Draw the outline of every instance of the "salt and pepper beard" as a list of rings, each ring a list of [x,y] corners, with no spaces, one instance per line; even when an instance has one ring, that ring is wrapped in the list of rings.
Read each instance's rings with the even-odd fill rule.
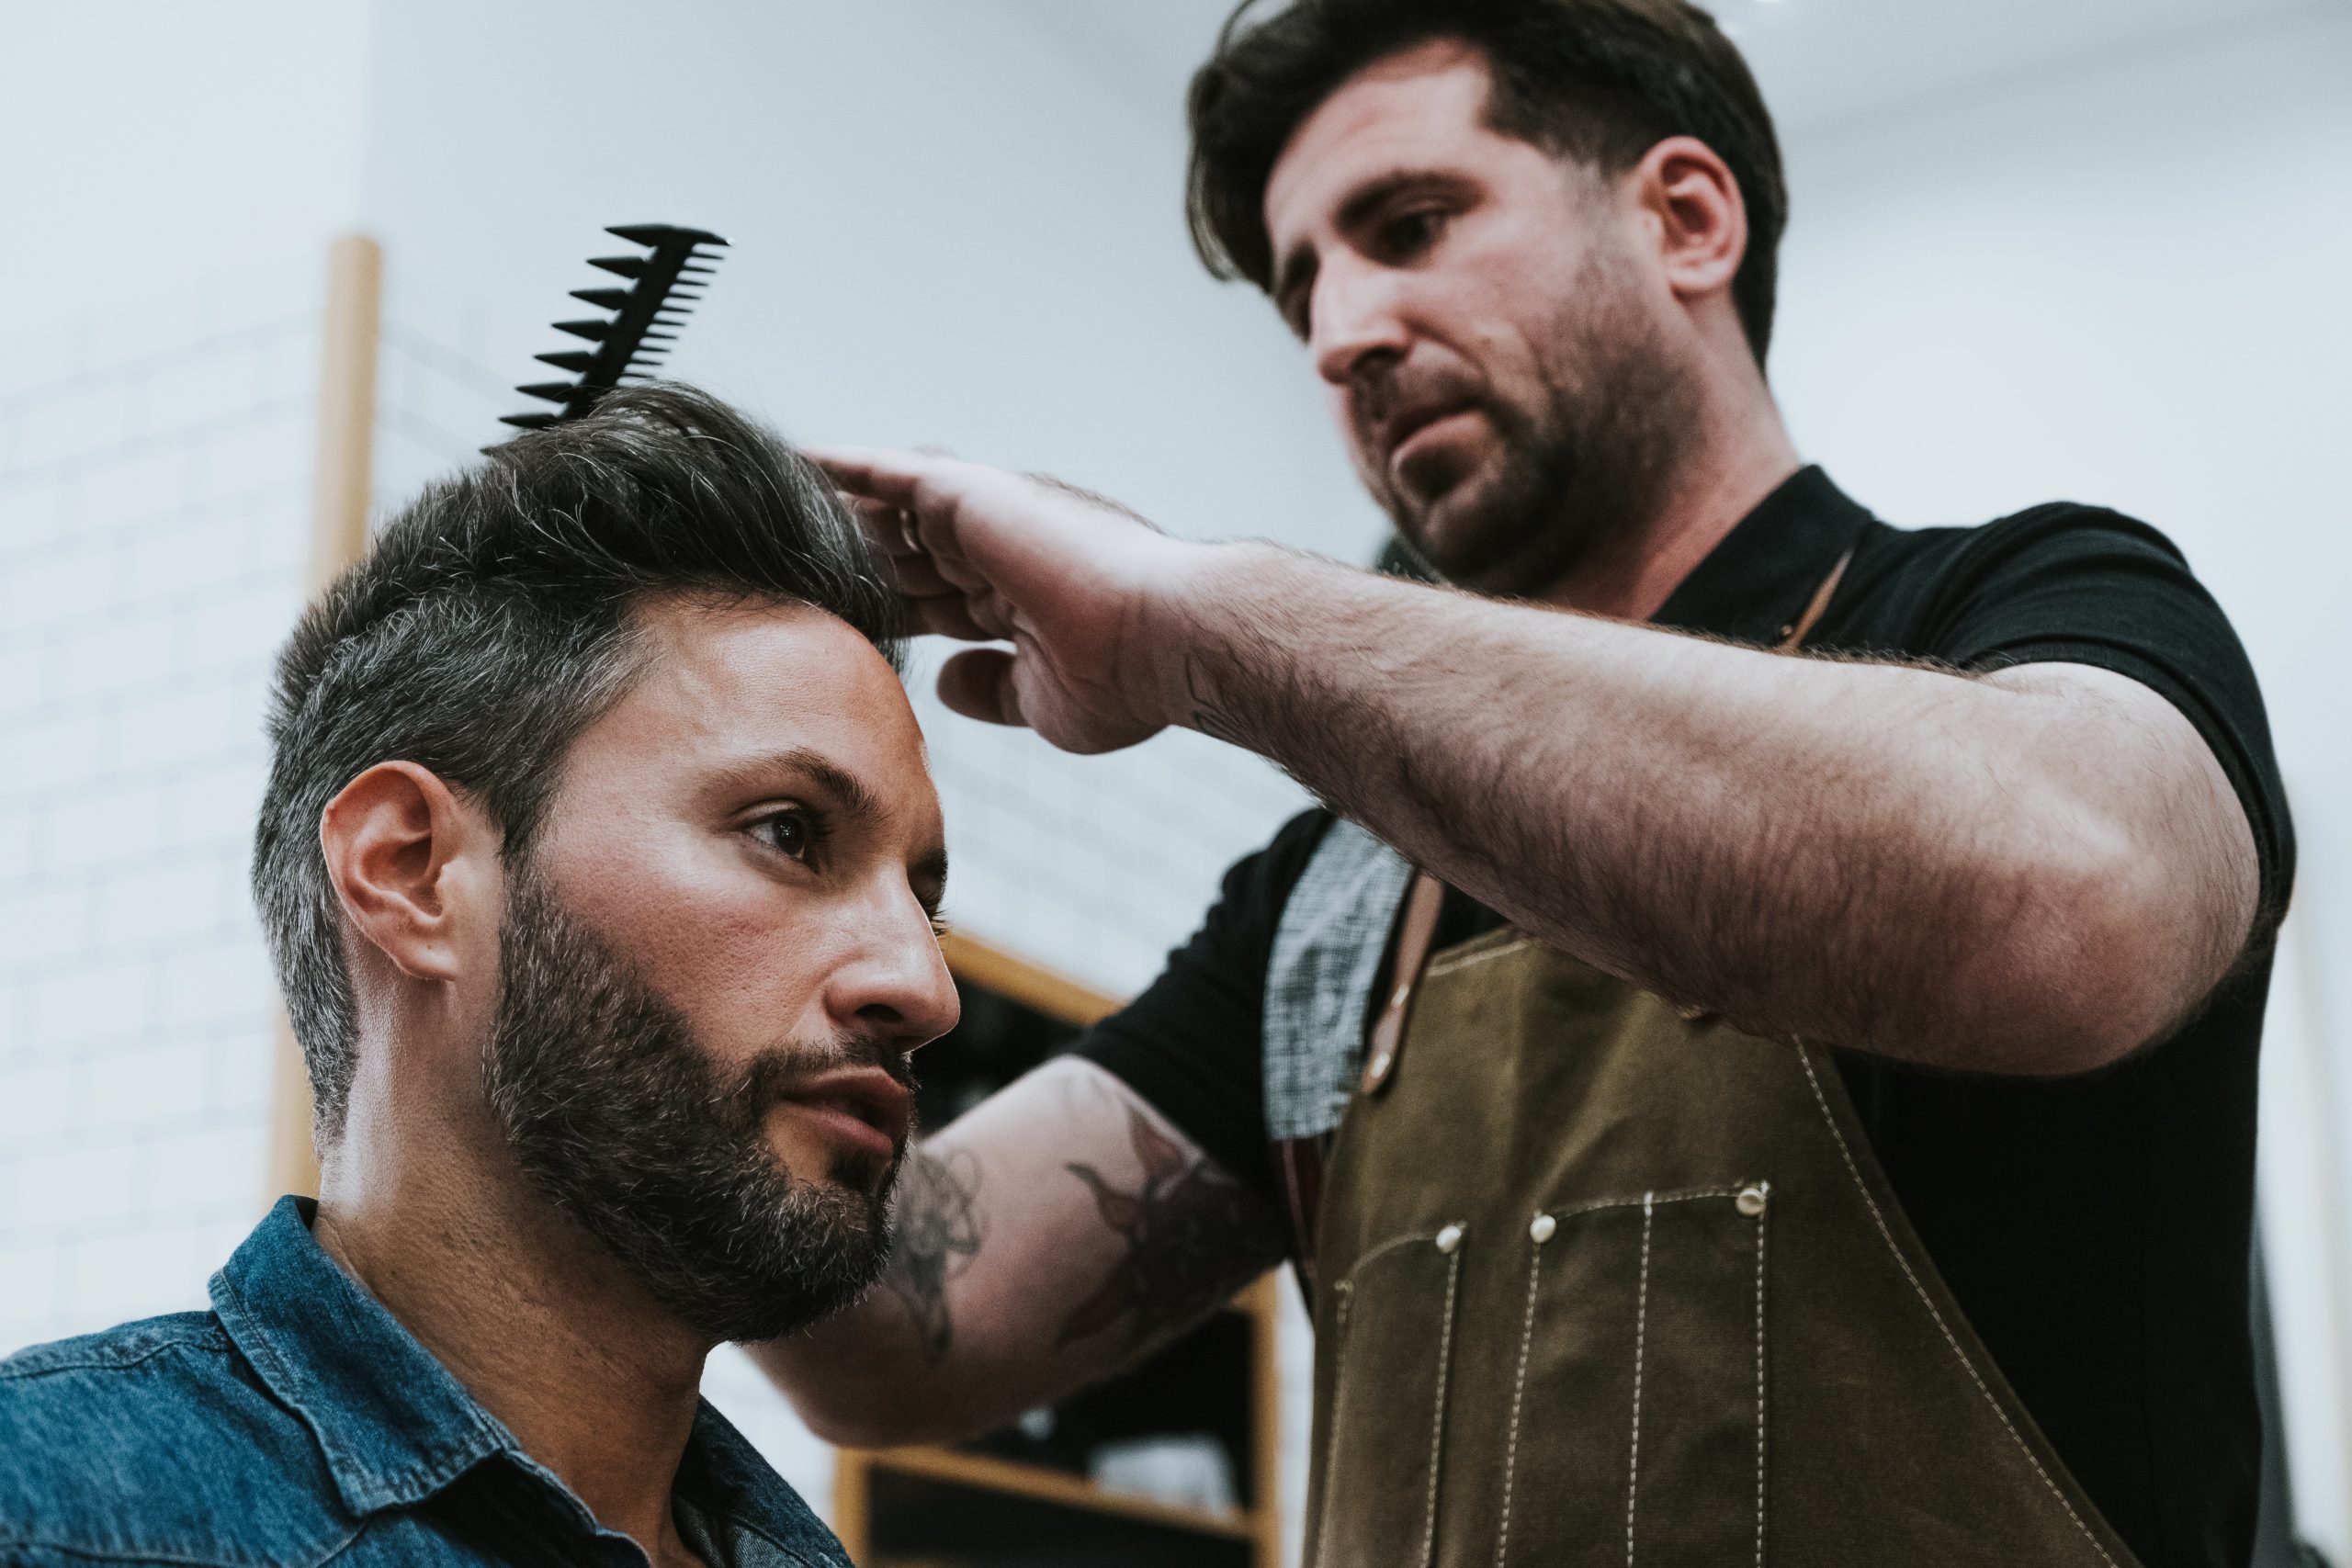
[[[890,1247],[888,1197],[899,1164],[846,1152],[820,1180],[788,1169],[768,1143],[763,1125],[783,1089],[813,1070],[876,1064],[908,1082],[905,1054],[857,1046],[786,1044],[765,1053],[732,1084],[723,1083],[686,1021],[552,896],[526,863],[513,867],[502,939],[500,1006],[484,1071],[489,1104],[527,1179],[562,1213],[608,1250],[686,1325],[715,1342],[761,1340],[794,1332],[852,1303],[877,1279]]]

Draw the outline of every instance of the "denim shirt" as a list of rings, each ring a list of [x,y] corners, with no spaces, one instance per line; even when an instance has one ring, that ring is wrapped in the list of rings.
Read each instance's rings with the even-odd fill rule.
[[[314,1204],[284,1198],[209,1282],[214,1311],[172,1314],[27,1349],[0,1362],[0,1563],[11,1568],[85,1568],[95,1562],[193,1565],[602,1564],[641,1566],[647,1558],[629,1539],[608,1530],[378,1302],[319,1247],[309,1228]],[[674,1481],[673,1514],[686,1540],[708,1563],[734,1568],[848,1568],[836,1539],[727,1421],[703,1403]]]

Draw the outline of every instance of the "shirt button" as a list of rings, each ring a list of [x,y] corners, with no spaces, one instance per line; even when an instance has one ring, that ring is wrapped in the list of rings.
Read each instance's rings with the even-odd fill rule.
[[[1464,1234],[1464,1226],[1459,1224],[1449,1224],[1441,1229],[1434,1238],[1437,1250],[1442,1254],[1451,1254],[1458,1248]]]
[[[1743,1215],[1753,1217],[1762,1214],[1767,1207],[1769,1183],[1758,1182],[1749,1185],[1739,1191],[1735,1201],[1737,1211]]]
[[[1530,1227],[1530,1235],[1533,1242],[1540,1245],[1549,1240],[1556,1229],[1556,1222],[1554,1216],[1547,1213],[1541,1213],[1535,1216]]]

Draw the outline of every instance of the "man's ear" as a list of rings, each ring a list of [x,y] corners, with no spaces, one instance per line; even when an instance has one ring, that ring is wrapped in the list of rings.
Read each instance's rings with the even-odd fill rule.
[[[1652,148],[1627,178],[1634,196],[1654,226],[1659,256],[1668,285],[1684,299],[1728,290],[1744,256],[1748,235],[1744,203],[1736,180],[1722,159],[1703,142],[1688,135],[1668,138]]]
[[[482,905],[500,896],[499,883],[481,875],[485,866],[496,867],[497,838],[478,812],[459,800],[436,774],[410,761],[388,761],[373,765],[352,780],[325,807],[320,823],[321,844],[326,869],[346,913],[363,936],[403,974],[419,980],[456,980],[462,966],[461,931],[469,919],[491,918]]]

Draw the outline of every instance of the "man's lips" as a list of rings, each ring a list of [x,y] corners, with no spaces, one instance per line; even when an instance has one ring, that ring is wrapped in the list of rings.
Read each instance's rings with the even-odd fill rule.
[[[1381,449],[1386,461],[1393,462],[1406,444],[1420,432],[1456,414],[1469,412],[1473,405],[1467,401],[1458,400],[1429,403],[1398,411],[1383,422],[1379,429]]]
[[[781,1098],[822,1122],[834,1136],[888,1158],[896,1156],[905,1144],[912,1116],[911,1095],[902,1084],[878,1066],[830,1072],[799,1085]]]

